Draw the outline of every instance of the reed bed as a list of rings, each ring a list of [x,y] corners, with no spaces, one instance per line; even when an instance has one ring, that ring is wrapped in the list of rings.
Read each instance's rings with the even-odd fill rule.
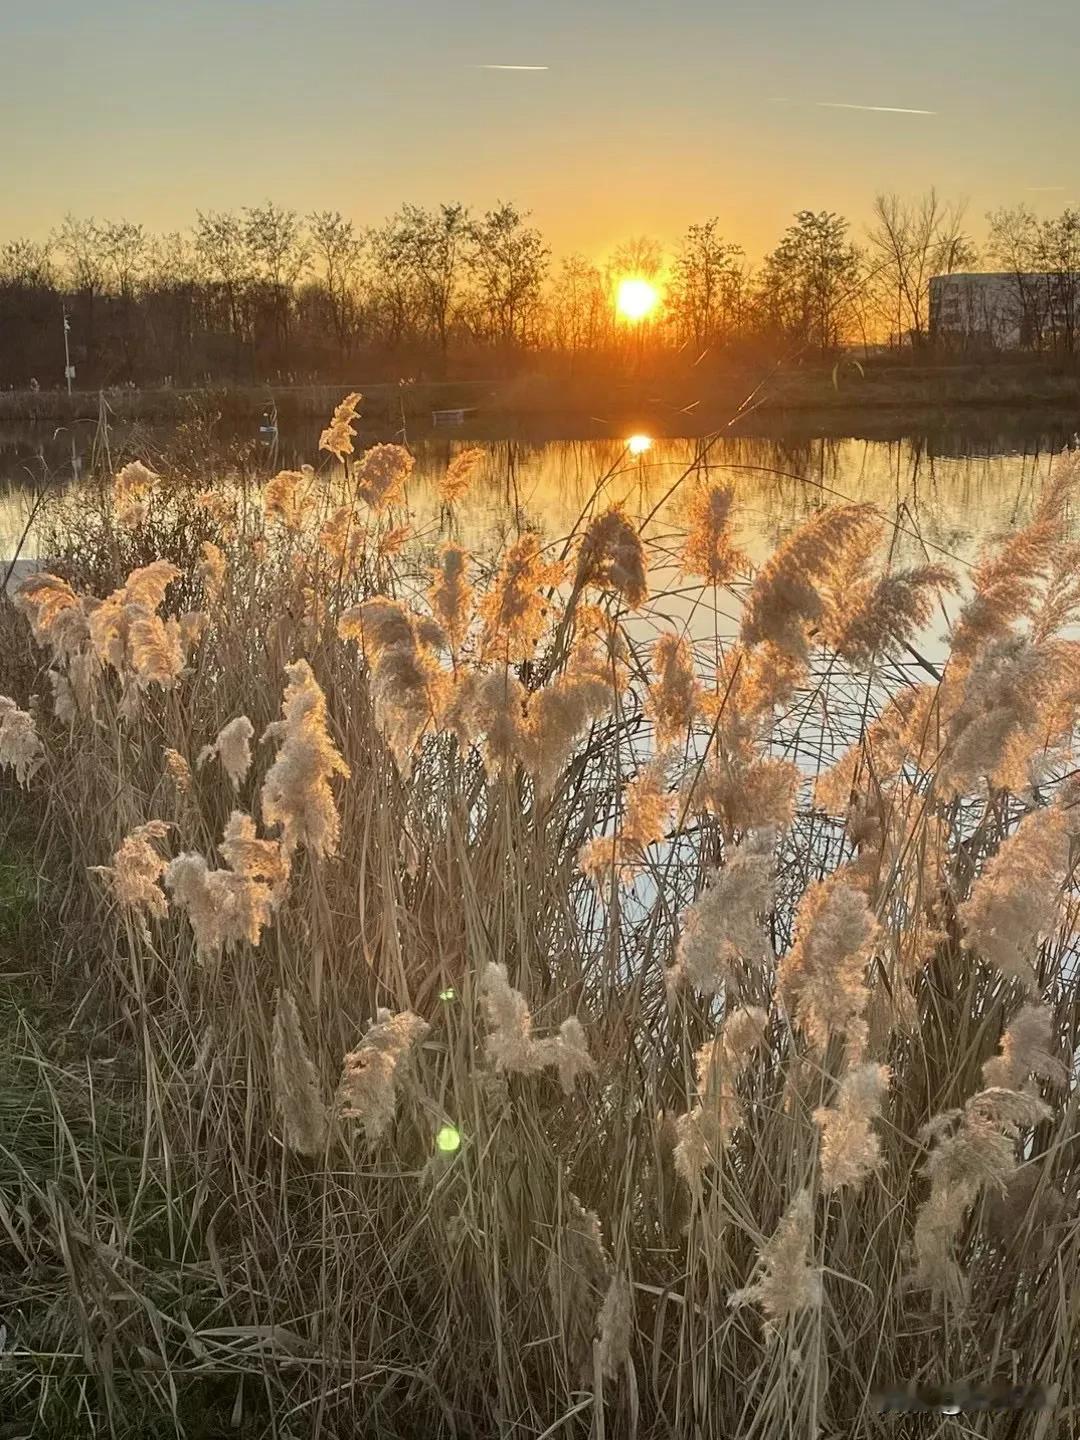
[[[36,949],[17,966],[52,1007],[7,1023],[8,1133],[0,1143],[1,1413],[36,1434],[354,1436],[835,1437],[940,1433],[1065,1436],[1076,1430],[1080,1170],[1075,1073],[1077,785],[1072,748],[1080,686],[1078,561],[1069,521],[1080,474],[1061,463],[1032,516],[961,575],[935,558],[899,570],[893,522],[869,505],[841,501],[819,512],[752,573],[730,490],[710,480],[706,447],[648,514],[606,505],[604,476],[571,535],[516,534],[499,554],[468,555],[453,536],[476,456],[464,448],[446,470],[441,533],[409,531],[410,452],[392,444],[353,453],[359,396],[346,397],[320,439],[320,466],[263,478],[157,473],[135,460],[55,513],[54,562],[22,584],[3,612],[0,817],[35,878]],[[1044,1408],[936,1420],[877,1412],[883,1390],[993,1382],[1044,1386]],[[948,605],[947,659],[926,651]],[[671,622],[676,587],[694,623]]]

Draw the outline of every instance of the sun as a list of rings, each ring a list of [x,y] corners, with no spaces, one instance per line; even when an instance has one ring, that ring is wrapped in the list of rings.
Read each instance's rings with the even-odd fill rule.
[[[634,434],[629,437],[626,443],[630,454],[635,456],[640,455],[648,451],[652,445],[652,438],[644,434]]]
[[[624,277],[618,284],[616,294],[616,308],[618,313],[628,321],[636,322],[645,319],[657,306],[659,299],[659,292],[651,283],[641,277]]]

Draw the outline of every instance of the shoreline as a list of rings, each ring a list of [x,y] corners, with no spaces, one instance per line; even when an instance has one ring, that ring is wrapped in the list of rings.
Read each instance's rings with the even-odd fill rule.
[[[365,428],[432,427],[432,410],[465,409],[465,424],[445,428],[448,437],[569,426],[576,439],[639,428],[655,436],[697,436],[730,426],[733,433],[808,432],[879,435],[913,428],[946,429],[963,420],[991,416],[1000,421],[1008,414],[1080,428],[1080,371],[1029,362],[925,366],[867,363],[861,373],[852,366],[791,368],[763,378],[750,372],[619,380],[610,377],[522,375],[503,380],[468,380],[291,386],[231,386],[196,389],[117,389],[109,391],[0,391],[0,423],[26,425],[98,422],[104,414],[109,423],[163,423],[210,411],[229,423],[256,424],[268,405],[276,405],[279,424],[325,420],[349,387],[362,393]]]

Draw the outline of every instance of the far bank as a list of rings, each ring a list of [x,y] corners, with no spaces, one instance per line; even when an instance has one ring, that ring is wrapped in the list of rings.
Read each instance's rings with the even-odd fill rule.
[[[345,391],[360,390],[366,424],[379,431],[444,424],[473,435],[501,431],[512,420],[579,430],[643,428],[654,434],[704,434],[733,423],[746,431],[794,422],[822,433],[851,434],[854,420],[880,434],[934,423],[952,412],[1042,411],[1066,424],[1080,424],[1080,365],[1028,359],[908,363],[879,359],[778,366],[756,370],[654,374],[630,378],[592,375],[524,373],[504,378],[393,382],[347,378],[336,384],[241,386],[215,385],[194,389],[120,387],[103,391],[0,391],[0,422],[172,421],[196,412],[215,414],[229,423],[259,425],[267,411],[281,423],[325,419]]]

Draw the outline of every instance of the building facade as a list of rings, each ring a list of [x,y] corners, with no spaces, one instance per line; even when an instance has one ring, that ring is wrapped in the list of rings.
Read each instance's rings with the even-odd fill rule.
[[[966,348],[1049,350],[1074,351],[1080,315],[1080,274],[999,272],[995,273],[960,273],[933,277],[930,282],[930,334],[936,342]]]

